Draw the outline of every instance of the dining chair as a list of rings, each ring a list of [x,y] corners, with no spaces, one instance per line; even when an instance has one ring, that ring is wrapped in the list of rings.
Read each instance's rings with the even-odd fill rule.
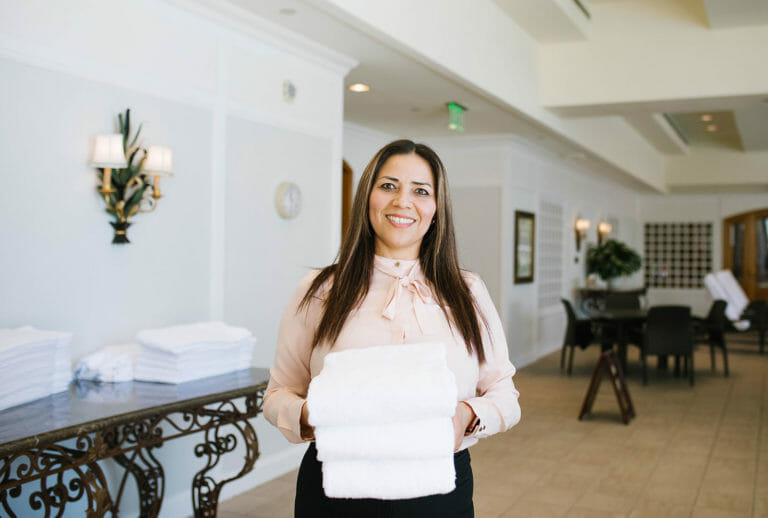
[[[563,345],[561,351],[561,356],[560,369],[563,370],[565,366],[565,361],[566,349],[570,348],[567,369],[567,374],[571,376],[573,363],[574,349],[578,347],[585,350],[590,344],[596,344],[595,338],[590,321],[577,319],[575,312],[571,303],[565,299],[561,299],[567,315],[567,325],[563,341]]]
[[[641,353],[643,372],[643,384],[647,385],[648,378],[647,373],[647,355],[684,357],[691,387],[694,383],[693,346],[693,331],[691,321],[691,309],[687,306],[653,306],[648,311]]]
[[[758,341],[760,354],[763,354],[765,348],[766,338],[766,334],[768,330],[768,304],[763,300],[757,300],[749,303],[744,311],[742,316],[746,318],[750,321],[750,328],[756,330],[758,337]]]
[[[727,350],[725,335],[727,327],[727,318],[725,314],[727,303],[725,300],[720,299],[713,301],[707,316],[702,319],[694,319],[694,344],[706,344],[710,346],[711,368],[715,371],[715,348],[722,349],[724,370],[724,376],[729,376],[729,372]]]

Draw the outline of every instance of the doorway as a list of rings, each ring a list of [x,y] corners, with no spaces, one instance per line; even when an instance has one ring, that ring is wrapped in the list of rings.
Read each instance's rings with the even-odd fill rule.
[[[768,300],[768,209],[762,209],[732,216],[723,220],[723,267],[731,270],[750,300]]]

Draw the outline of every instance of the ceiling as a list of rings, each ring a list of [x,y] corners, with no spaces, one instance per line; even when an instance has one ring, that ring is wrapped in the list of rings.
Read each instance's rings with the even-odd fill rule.
[[[397,136],[440,137],[457,135],[448,126],[447,102],[455,101],[468,108],[464,116],[465,136],[512,135],[578,164],[583,169],[640,190],[648,190],[645,186],[598,158],[587,149],[578,146],[460,77],[445,74],[434,64],[421,62],[418,57],[387,42],[380,41],[363,27],[353,27],[332,14],[326,3],[318,0],[228,0],[232,4],[357,60],[359,64],[346,76],[345,85],[362,82],[372,86],[367,93],[345,92],[345,121]],[[768,95],[758,95],[709,98],[704,97],[617,104],[613,103],[552,107],[551,111],[561,117],[587,117],[621,115],[649,143],[663,155],[685,154],[698,147],[726,148],[748,152],[768,149]],[[641,2],[645,0],[585,0],[581,2],[592,15],[591,19],[570,0],[492,0],[540,45],[553,45],[590,40],[595,17],[601,6],[620,7],[622,3]],[[768,0],[662,0],[679,4],[675,15],[701,26],[732,28],[746,24],[768,24]],[[712,121],[701,121],[704,114],[711,115]],[[706,131],[714,123],[716,131]]]

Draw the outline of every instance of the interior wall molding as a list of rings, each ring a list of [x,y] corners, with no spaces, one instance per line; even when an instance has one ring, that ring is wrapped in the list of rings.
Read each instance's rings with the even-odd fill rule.
[[[275,47],[319,65],[324,68],[329,68],[344,76],[359,63],[352,58],[323,46],[299,34],[293,32],[260,17],[249,11],[229,3],[218,0],[165,0],[165,2],[182,10],[195,13],[206,19],[215,21],[219,25],[241,34],[267,43]]]
[[[228,117],[237,118],[252,122],[290,131],[308,136],[330,139],[335,135],[335,130],[325,121],[321,122],[312,122],[300,117],[293,117],[283,113],[260,110],[250,105],[230,100],[228,100],[226,106],[226,113]]]

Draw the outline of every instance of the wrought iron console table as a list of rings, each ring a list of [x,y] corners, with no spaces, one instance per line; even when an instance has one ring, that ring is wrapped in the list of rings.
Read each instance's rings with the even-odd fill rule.
[[[72,383],[70,390],[0,412],[0,516],[28,516],[29,510],[46,517],[63,515],[67,503],[82,501],[87,517],[117,516],[128,476],[132,475],[138,488],[141,517],[158,516],[165,486],[163,467],[152,452],[166,441],[203,431],[202,441],[194,446],[194,455],[205,460],[205,465],[192,479],[193,510],[196,517],[215,517],[221,487],[250,471],[259,455],[257,437],[248,419],[260,414],[269,374],[268,370],[255,368],[176,385],[135,382],[104,384],[89,382]],[[223,455],[236,449],[241,437],[245,452],[243,467],[233,476],[217,482],[211,472]],[[124,470],[114,498],[109,492],[104,474],[97,461],[113,458]],[[28,503],[23,497],[29,492]]]

